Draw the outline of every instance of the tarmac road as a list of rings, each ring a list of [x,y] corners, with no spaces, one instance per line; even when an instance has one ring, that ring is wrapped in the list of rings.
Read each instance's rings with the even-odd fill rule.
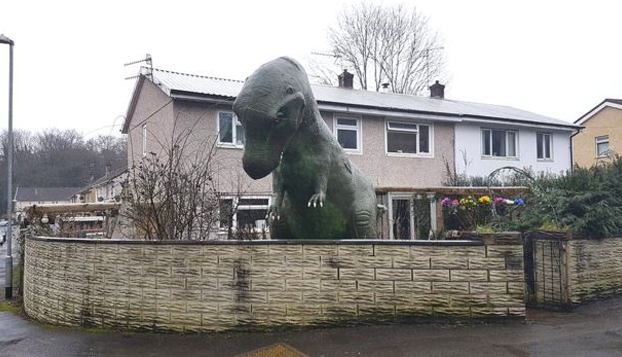
[[[528,323],[514,323],[464,326],[448,325],[394,325],[302,330],[266,333],[230,333],[195,335],[166,335],[143,333],[88,332],[84,330],[42,326],[7,312],[0,312],[0,357],[21,356],[35,357],[46,356],[231,356],[279,343],[284,343],[309,356],[532,356],[622,356],[622,298],[615,298],[586,305],[571,313],[556,313],[533,310],[528,313]]]

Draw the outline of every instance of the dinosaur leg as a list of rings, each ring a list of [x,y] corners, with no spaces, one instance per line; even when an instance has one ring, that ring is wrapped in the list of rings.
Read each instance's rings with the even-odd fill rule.
[[[279,219],[273,220],[270,224],[270,235],[271,239],[292,239],[292,235],[289,228],[285,218],[282,213]]]
[[[353,210],[353,232],[354,238],[359,239],[373,239],[377,238],[376,229],[376,217],[375,212],[368,209]]]

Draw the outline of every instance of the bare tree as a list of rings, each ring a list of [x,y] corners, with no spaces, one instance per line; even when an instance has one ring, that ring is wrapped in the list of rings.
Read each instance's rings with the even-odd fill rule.
[[[178,132],[174,129],[167,140],[160,142],[158,150],[150,152],[141,160],[134,163],[130,170],[123,197],[125,205],[121,214],[136,228],[136,236],[151,240],[173,240],[202,239],[207,238],[211,229],[215,226],[218,219],[219,194],[215,181],[214,162],[217,139],[207,140],[199,140],[194,132],[197,120],[194,125]]]
[[[337,24],[328,30],[328,37],[335,60],[333,64],[342,66],[353,71],[357,77],[360,88],[378,91],[384,83],[388,83],[392,92],[408,94],[423,94],[434,79],[445,79],[445,65],[442,40],[436,31],[431,28],[427,17],[413,8],[409,10],[401,5],[385,6],[363,2],[347,8],[339,14]],[[311,66],[312,77],[319,78],[319,82],[327,82],[332,80],[324,77],[335,72],[321,66]]]
[[[134,157],[135,162],[130,168],[123,196],[123,206],[120,213],[123,220],[132,228],[128,232],[136,237],[151,240],[201,240],[210,239],[218,231],[228,239],[254,239],[263,237],[255,229],[239,225],[235,227],[233,217],[237,214],[241,198],[249,188],[249,183],[241,177],[236,167],[240,164],[237,156],[229,157],[218,146],[219,133],[207,132],[199,127],[204,118],[201,114],[198,118],[176,118],[170,135],[152,135],[156,141],[152,151],[141,158]]]

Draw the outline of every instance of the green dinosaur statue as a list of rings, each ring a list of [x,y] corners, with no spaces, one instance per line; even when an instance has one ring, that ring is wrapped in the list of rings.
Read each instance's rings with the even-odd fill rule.
[[[243,159],[244,170],[252,179],[260,179],[273,172],[273,188],[275,196],[268,213],[271,238],[276,239],[329,239],[376,238],[376,197],[373,187],[356,166],[352,164],[330,130],[322,119],[305,71],[299,63],[289,57],[281,57],[262,65],[247,79],[232,108],[243,126],[246,137]]]

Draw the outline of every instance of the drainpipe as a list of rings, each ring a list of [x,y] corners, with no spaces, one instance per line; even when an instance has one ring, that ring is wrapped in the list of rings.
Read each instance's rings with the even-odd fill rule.
[[[577,129],[577,131],[570,136],[570,154],[571,166],[570,171],[572,172],[574,168],[574,164],[573,145],[573,138],[580,133],[581,133],[584,128],[585,127],[580,127],[582,128]]]

